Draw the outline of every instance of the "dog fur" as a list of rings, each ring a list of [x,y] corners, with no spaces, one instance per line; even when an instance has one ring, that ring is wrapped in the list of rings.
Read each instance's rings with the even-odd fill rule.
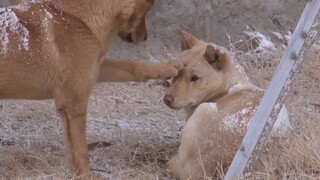
[[[122,40],[130,42],[139,43],[147,38],[147,33],[145,25],[145,15],[152,7],[154,0],[79,0],[75,1],[67,0],[40,0],[35,2],[30,2],[23,5],[0,9],[0,48],[0,99],[45,99],[54,98],[57,110],[63,119],[64,140],[70,165],[78,175],[85,179],[89,179],[93,176],[88,164],[88,153],[86,137],[86,121],[88,100],[91,90],[97,81],[127,81],[131,80],[142,81],[152,78],[168,78],[177,75],[179,69],[182,65],[178,61],[161,64],[150,64],[137,61],[104,59],[104,57],[113,38],[118,34]]]
[[[181,179],[205,179],[208,177],[218,177],[219,168],[227,169],[247,129],[249,122],[259,103],[264,91],[259,88],[252,85],[231,52],[224,48],[215,44],[202,41],[191,35],[181,31],[182,47],[183,52],[181,56],[184,66],[178,76],[174,78],[171,86],[167,89],[164,101],[168,106],[174,109],[184,108],[187,113],[188,119],[183,129],[181,143],[177,154],[169,162],[169,168],[175,176]],[[280,136],[288,131],[290,125],[288,115],[284,105],[273,129],[272,135]]]

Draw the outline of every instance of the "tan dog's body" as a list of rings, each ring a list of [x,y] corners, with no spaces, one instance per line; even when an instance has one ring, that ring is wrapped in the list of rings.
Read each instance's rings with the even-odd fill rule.
[[[175,176],[181,179],[204,179],[219,175],[219,168],[226,169],[230,163],[247,129],[250,120],[258,105],[263,94],[263,91],[251,85],[232,54],[224,48],[214,44],[206,43],[186,33],[181,32],[183,52],[181,57],[185,66],[168,89],[164,98],[165,103],[170,107],[176,109],[184,107],[188,115],[188,120],[183,130],[181,144],[177,155],[172,158],[169,162],[169,167]],[[281,131],[285,132],[290,126],[287,113],[285,108],[283,108],[273,130],[273,133],[281,134]]]
[[[149,78],[168,78],[177,74],[179,64],[174,62],[157,65],[138,62],[126,61],[104,60],[104,56],[110,43],[117,34],[124,40],[136,43],[146,39],[145,16],[153,4],[155,0],[79,0],[75,1],[65,0],[58,0],[54,1],[40,1],[24,5],[0,10],[0,99],[43,99],[54,98],[57,110],[62,117],[64,126],[64,139],[70,164],[80,177],[87,178],[92,178],[88,163],[88,153],[86,137],[86,118],[88,101],[91,90],[97,81],[114,81],[145,80]],[[129,69],[128,65],[143,68],[136,71]]]

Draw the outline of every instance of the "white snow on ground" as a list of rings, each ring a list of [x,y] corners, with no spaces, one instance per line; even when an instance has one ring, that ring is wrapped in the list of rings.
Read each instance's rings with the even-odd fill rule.
[[[292,36],[292,32],[290,31],[288,31],[286,35],[285,34],[284,38],[288,43],[289,41],[290,40]]]
[[[281,46],[283,47],[281,48],[285,48],[288,43],[290,40],[292,36],[292,32],[290,31],[286,32],[286,34],[282,34],[279,32],[277,32],[273,31],[272,33],[276,38],[282,42]]]
[[[15,36],[17,36],[20,42],[18,45],[19,49],[23,48],[24,50],[28,50],[30,49],[29,44],[29,32],[27,28],[22,24],[21,24],[19,19],[16,15],[15,12],[13,12],[11,8],[0,8],[0,42],[1,49],[0,53],[4,55],[8,53],[10,40],[9,35],[12,34]]]
[[[272,33],[280,40],[284,40],[284,39],[281,33],[273,31]]]
[[[274,124],[271,134],[273,136],[285,136],[288,132],[289,130],[293,130],[292,129],[289,119],[289,115],[287,109],[285,105],[281,106],[278,102],[275,107],[277,109],[281,108],[281,109],[278,115],[276,122]]]
[[[287,41],[287,42],[291,39],[292,33],[293,32],[289,31],[284,35],[278,32],[273,31],[272,34],[276,36],[279,40]]]
[[[244,31],[244,34],[248,35],[251,38],[253,38],[257,39],[259,44],[258,45],[257,50],[262,50],[266,49],[270,50],[274,50],[276,49],[275,46],[268,36],[262,34],[262,33],[254,31]]]

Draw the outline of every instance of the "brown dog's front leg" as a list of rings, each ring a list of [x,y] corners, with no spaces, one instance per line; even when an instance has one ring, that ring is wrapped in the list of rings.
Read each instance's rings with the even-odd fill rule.
[[[178,71],[182,69],[183,65],[180,61],[176,60],[169,61],[164,63],[149,63],[141,61],[135,60],[117,60],[106,58],[103,63],[100,67],[99,82],[115,82],[138,81],[146,81],[150,79],[165,79],[174,77],[178,75]]]
[[[92,179],[92,173],[90,170],[88,162],[88,150],[86,136],[86,119],[87,111],[88,97],[84,98],[83,97],[79,98],[70,98],[70,97],[66,99],[64,95],[60,95],[56,99],[56,104],[58,112],[61,114],[63,120],[64,130],[64,140],[68,156],[69,162],[76,173],[81,179]]]

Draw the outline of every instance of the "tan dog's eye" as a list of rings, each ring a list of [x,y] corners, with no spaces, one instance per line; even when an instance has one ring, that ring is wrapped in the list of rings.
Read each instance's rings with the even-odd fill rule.
[[[196,81],[200,78],[198,76],[194,75],[191,77],[191,81]]]

